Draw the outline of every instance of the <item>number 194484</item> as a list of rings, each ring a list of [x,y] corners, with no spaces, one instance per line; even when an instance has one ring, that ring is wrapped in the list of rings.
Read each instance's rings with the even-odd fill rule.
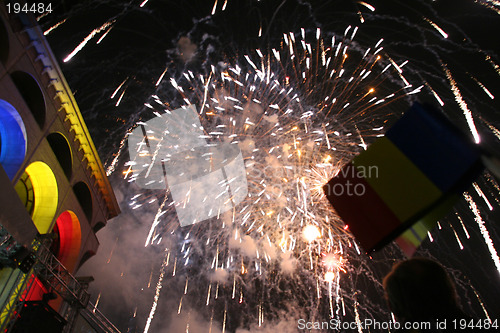
[[[7,3],[6,5],[8,13],[13,13],[15,14],[24,13],[43,14],[52,12],[52,4],[50,3],[47,4],[43,3],[32,3],[34,4],[23,3],[25,4],[13,2],[15,3]]]

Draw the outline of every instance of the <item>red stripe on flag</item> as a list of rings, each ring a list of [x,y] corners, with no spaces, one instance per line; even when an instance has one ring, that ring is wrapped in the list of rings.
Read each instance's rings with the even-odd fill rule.
[[[348,163],[341,171],[338,175],[330,180],[324,187],[324,191],[328,199],[339,215],[360,244],[368,253],[383,246],[392,239],[393,233],[401,227],[401,223],[394,213],[390,210],[384,202],[363,177],[359,177],[355,167],[352,163]]]

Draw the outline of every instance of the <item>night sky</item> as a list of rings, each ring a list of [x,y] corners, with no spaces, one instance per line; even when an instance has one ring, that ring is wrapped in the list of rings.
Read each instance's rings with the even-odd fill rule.
[[[122,178],[129,151],[119,145],[126,133],[139,121],[146,121],[154,117],[145,103],[153,103],[151,95],[158,95],[170,110],[182,106],[182,100],[170,83],[170,77],[180,81],[186,71],[207,75],[211,66],[232,65],[244,62],[244,54],[255,54],[256,47],[267,54],[283,46],[283,33],[294,32],[298,38],[302,27],[312,37],[320,27],[324,36],[341,36],[348,26],[358,26],[359,30],[354,40],[360,49],[372,48],[382,37],[384,50],[398,65],[408,60],[403,69],[406,79],[416,87],[425,84],[420,93],[403,98],[375,116],[367,115],[356,119],[363,134],[368,133],[368,128],[390,124],[415,100],[429,103],[442,110],[465,133],[470,134],[463,112],[456,101],[443,68],[443,63],[452,74],[473,116],[485,149],[500,153],[500,138],[493,135],[492,128],[500,129],[500,70],[493,67],[500,62],[500,7],[486,1],[447,0],[389,1],[385,0],[355,1],[252,0],[244,1],[228,0],[224,11],[224,1],[218,1],[213,16],[214,1],[183,1],[151,0],[140,8],[141,1],[53,1],[53,12],[39,21],[44,31],[66,19],[47,38],[72,90],[106,169],[121,151],[116,170],[109,176],[123,213],[97,234],[101,245],[98,254],[84,265],[77,275],[93,275],[95,279],[91,286],[92,301],[123,333],[135,326],[138,332],[143,332],[154,298],[156,287],[169,249],[178,247],[188,230],[177,230],[178,238],[165,236],[165,243],[144,247],[146,237],[164,194],[152,191],[143,194],[158,201],[133,210],[128,202],[142,190]],[[204,262],[212,260],[202,256],[215,251],[207,245],[198,245],[198,255],[174,277],[172,273],[172,261],[166,268],[156,313],[151,323],[150,332],[182,332],[189,325],[189,332],[207,332],[212,321],[212,333],[224,330],[231,332],[257,331],[257,291],[266,288],[258,279],[245,287],[248,293],[242,307],[222,297],[205,306],[210,276],[203,273]],[[500,277],[467,202],[463,198],[451,214],[441,221],[443,230],[432,231],[434,242],[425,241],[418,253],[439,260],[456,279],[464,310],[474,316],[484,318],[484,313],[473,290],[479,295],[492,319],[500,317]],[[262,332],[274,331],[295,332],[298,318],[328,319],[328,305],[314,306],[306,295],[294,298],[295,288],[304,290],[300,295],[315,294],[315,285],[310,285],[305,273],[297,269],[293,278],[275,278],[277,292],[260,305],[266,313]],[[401,254],[391,246],[370,258],[352,259],[342,281],[348,287],[345,292],[358,297],[361,316],[390,320],[380,285],[381,280]],[[477,204],[495,247],[500,251],[500,193],[485,176],[477,181],[494,208],[491,212],[472,187],[469,192]],[[108,29],[102,31],[68,62],[63,61],[91,32],[108,21],[113,24],[106,37],[96,44]],[[181,314],[177,314],[186,276],[192,278]],[[191,230],[193,241],[201,242],[205,231],[200,225]],[[161,230],[166,236],[174,229],[175,213]],[[470,236],[468,240],[456,215],[462,216]],[[353,318],[353,303],[347,303],[347,320]],[[430,22],[434,23],[449,35],[445,39]],[[443,100],[444,106],[440,105],[429,87]],[[376,136],[366,134],[367,143],[372,143]],[[156,82],[165,70],[164,79],[157,87]],[[461,241],[465,249],[460,250],[455,234]],[[496,98],[491,99],[478,82]],[[125,81],[113,99],[111,94]],[[360,150],[351,151],[351,158]],[[232,289],[232,279],[226,289]]]

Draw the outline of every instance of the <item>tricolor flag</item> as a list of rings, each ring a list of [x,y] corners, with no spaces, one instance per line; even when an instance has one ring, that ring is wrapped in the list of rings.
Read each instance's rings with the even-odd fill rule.
[[[385,136],[377,140],[345,166],[324,187],[325,194],[339,215],[367,253],[379,249],[396,238],[399,246],[410,257],[436,222],[450,211],[456,200],[482,170],[481,155],[478,146],[462,133],[442,114],[430,107],[415,103],[387,132]]]

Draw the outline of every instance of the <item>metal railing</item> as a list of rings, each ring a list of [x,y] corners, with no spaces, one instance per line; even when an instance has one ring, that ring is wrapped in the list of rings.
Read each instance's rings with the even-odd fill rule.
[[[0,330],[4,332],[11,332],[19,315],[21,308],[26,301],[26,296],[29,292],[34,284],[35,277],[39,279],[45,286],[50,291],[55,293],[63,299],[65,307],[63,316],[67,323],[63,331],[65,333],[71,332],[74,322],[79,314],[99,333],[121,333],[93,304],[89,302],[90,296],[87,290],[88,284],[82,284],[75,277],[69,273],[62,263],[53,255],[49,248],[51,241],[50,239],[36,239],[33,243],[32,256],[34,260],[33,267],[28,270],[28,273],[24,273],[17,269],[13,271],[18,273],[17,279],[13,282],[11,291],[3,307],[1,316],[5,319],[1,321]]]
[[[99,333],[121,333],[99,310],[95,308],[95,305],[89,302],[86,308],[80,310],[80,315]]]
[[[79,283],[75,277],[71,275],[60,261],[50,252],[49,248],[42,244],[37,252],[36,257],[37,260],[34,267],[36,276],[51,290],[55,292],[71,305],[78,306],[82,308],[85,308],[89,302],[90,296],[85,288]]]

